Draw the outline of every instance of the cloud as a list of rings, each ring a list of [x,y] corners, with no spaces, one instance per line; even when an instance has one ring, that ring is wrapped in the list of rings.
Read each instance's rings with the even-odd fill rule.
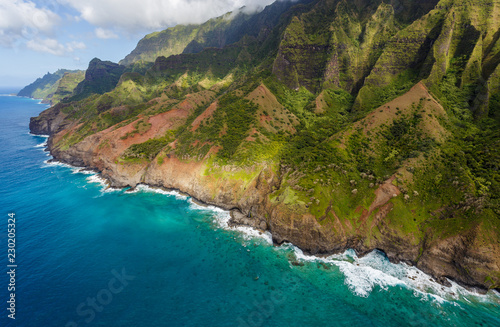
[[[76,50],[81,50],[86,49],[86,47],[85,43],[76,41],[72,41],[74,42],[66,43],[66,48],[68,52],[72,52]]]
[[[76,50],[85,49],[86,45],[82,42],[73,41],[64,45],[60,43],[55,39],[48,38],[44,39],[34,38],[36,39],[29,40],[25,45],[30,49],[39,52],[47,53],[59,56],[62,56],[73,52]]]
[[[60,17],[52,11],[45,8],[37,8],[36,4],[30,1],[20,0],[0,0],[0,45],[8,47],[12,46],[20,39],[29,39],[39,34],[50,35],[55,25],[59,23]]]
[[[178,24],[201,23],[209,19],[244,6],[264,6],[273,2],[275,0],[88,0],[84,1],[78,0],[57,0],[61,3],[71,6],[79,12],[82,19],[97,27],[106,28],[113,27],[123,29],[129,32],[140,32],[146,30],[157,30]]]
[[[99,27],[95,29],[95,33],[98,38],[103,39],[109,39],[118,38],[118,35],[113,32],[113,31],[105,29]]]

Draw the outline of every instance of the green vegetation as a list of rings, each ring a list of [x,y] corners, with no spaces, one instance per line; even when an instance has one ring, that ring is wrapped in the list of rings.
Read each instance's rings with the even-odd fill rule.
[[[207,153],[209,149],[208,144],[221,146],[222,148],[218,153],[219,157],[226,160],[231,159],[244,139],[248,134],[248,129],[256,122],[255,113],[257,109],[256,105],[247,100],[229,93],[219,99],[217,108],[213,115],[210,119],[201,122],[197,130],[193,132],[187,128],[188,124],[183,128],[178,130],[179,144],[176,151],[179,154],[188,154],[192,155],[196,153],[196,148],[193,149],[193,143],[204,144],[198,147],[198,153],[203,155]],[[196,114],[191,117],[195,117]]]
[[[255,37],[259,36],[260,31],[266,31],[277,25],[282,14],[292,7],[296,3],[287,1],[285,2],[273,3],[264,10],[253,14],[249,14],[244,11],[237,11],[233,13],[228,13],[216,18],[211,19],[204,23],[199,25],[180,25],[166,29],[166,30],[149,34],[139,41],[136,48],[119,63],[122,65],[130,65],[136,63],[141,63],[154,62],[157,58],[162,56],[166,58],[173,55],[199,53],[208,48],[222,48],[227,45],[233,44],[248,36]],[[248,52],[245,58],[248,59]]]
[[[107,61],[102,61],[95,57],[89,64],[89,66],[85,74],[85,79],[80,83],[77,86],[74,90],[70,101],[76,101],[84,99],[93,94],[103,94],[112,90],[117,84],[126,67]]]
[[[50,102],[54,104],[60,101],[62,98],[61,92],[68,91],[70,93],[63,96],[71,95],[72,91],[81,78],[80,78],[83,73],[82,71],[73,71],[64,69],[60,69],[52,74],[48,73],[41,78],[39,78],[34,82],[20,90],[17,96],[24,96],[34,98],[41,99],[45,102]],[[76,81],[72,80],[76,78]]]
[[[85,71],[77,71],[75,72],[66,72],[61,78],[58,83],[57,88],[53,94],[50,98],[50,101],[53,105],[58,103],[71,96],[74,90],[80,82],[82,82],[85,76]]]
[[[371,111],[408,91],[413,86],[418,82],[418,72],[410,69],[405,71],[397,76],[387,85],[382,87],[378,86],[366,86],[360,90],[354,110],[358,112],[357,119],[362,118],[366,113]]]
[[[158,154],[167,144],[171,142],[170,138],[164,137],[163,138],[151,139],[145,142],[138,144],[131,145],[123,154],[122,157],[124,159],[145,159],[149,161],[153,160]]]

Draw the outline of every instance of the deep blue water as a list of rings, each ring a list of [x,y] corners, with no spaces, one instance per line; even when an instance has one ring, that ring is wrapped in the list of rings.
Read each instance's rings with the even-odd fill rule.
[[[197,206],[188,197],[143,188],[131,194],[124,190],[105,192],[97,176],[83,173],[74,168],[44,163],[49,158],[43,148],[44,137],[30,135],[28,129],[29,117],[35,116],[46,107],[31,99],[0,96],[0,209],[0,301],[2,305],[0,326],[343,326],[500,326],[500,296],[491,293],[485,296],[470,293],[455,285],[450,290],[430,281],[428,277],[411,267],[390,264],[382,254],[375,252],[359,260],[352,251],[321,261],[304,256],[291,245],[274,247],[269,242],[269,236],[225,228],[226,212]],[[9,211],[16,213],[16,320],[7,318],[8,283],[7,266],[7,223]],[[297,259],[302,265],[292,265]]]

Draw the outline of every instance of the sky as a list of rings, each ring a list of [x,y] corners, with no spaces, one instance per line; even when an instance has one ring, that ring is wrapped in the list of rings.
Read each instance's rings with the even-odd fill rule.
[[[61,68],[72,69],[86,69],[90,60],[96,57],[103,60],[119,61],[134,49],[138,41],[147,34],[154,31],[159,31],[178,24],[201,23],[209,19],[244,6],[251,7],[264,7],[275,0],[30,0],[0,0],[0,87],[22,88],[48,72],[52,73]]]

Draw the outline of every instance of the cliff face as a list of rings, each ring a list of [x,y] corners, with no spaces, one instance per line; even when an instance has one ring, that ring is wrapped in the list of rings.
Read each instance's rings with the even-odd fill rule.
[[[121,76],[125,72],[125,67],[109,61],[102,61],[95,57],[90,63],[85,73],[85,78],[75,88],[72,95],[72,100],[75,101],[83,99],[92,94],[103,94],[115,88]]]
[[[305,87],[311,91],[317,91],[321,86],[336,87],[355,93],[360,89],[364,82],[393,36],[405,25],[412,22],[432,9],[437,1],[414,2],[408,1],[388,4],[381,1],[317,1],[310,10],[300,15],[295,16],[286,29],[280,44],[278,55],[274,61],[273,72],[279,79],[291,88]],[[421,45],[422,40],[415,42]],[[400,59],[399,52],[396,57]],[[405,63],[405,68],[410,63]]]
[[[500,20],[499,1],[447,1],[441,0],[435,8],[403,30],[399,31],[389,42],[383,53],[377,61],[373,69],[367,77],[357,97],[354,109],[371,108],[379,103],[378,99],[380,90],[389,85],[400,76],[406,76],[402,79],[419,80],[425,79],[425,83],[435,94],[440,95],[440,85],[451,69],[456,74],[457,84],[463,87],[470,85],[477,88],[483,88],[498,63],[498,59],[493,59],[498,50],[496,46],[498,39],[495,33],[499,28]],[[480,96],[481,100],[475,100],[477,108],[485,96]]]
[[[352,247],[361,254],[381,248],[391,260],[411,263],[444,283],[446,277],[483,290],[500,287],[500,127],[500,78],[498,37],[500,5],[497,0],[451,1],[367,1],[319,0],[286,9],[264,34],[243,36],[235,43],[218,48],[157,58],[145,74],[125,72],[123,67],[93,60],[79,89],[107,84],[106,90],[56,105],[31,120],[30,127],[33,133],[50,134],[49,147],[56,160],[96,169],[116,187],[135,186],[140,183],[181,190],[204,202],[232,210],[232,222],[270,230],[276,243],[291,242],[311,254],[332,254]]]
[[[58,131],[60,131],[66,124],[65,120],[66,116],[65,114],[61,112],[61,106],[56,105],[47,110],[42,113],[37,117],[31,117],[29,126],[31,133],[35,134],[44,135],[51,135]]]

